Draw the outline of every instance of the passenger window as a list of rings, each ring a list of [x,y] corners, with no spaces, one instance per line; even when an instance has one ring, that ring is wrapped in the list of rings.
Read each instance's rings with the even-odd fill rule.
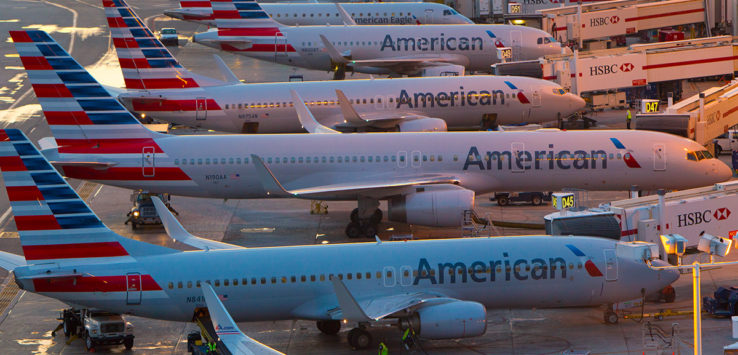
[[[320,276],[320,281],[325,281],[325,276],[326,275],[322,274]]]
[[[543,44],[543,38],[537,38],[537,44]]]
[[[282,283],[286,283],[287,282],[287,278],[286,277],[282,277],[281,280]]]
[[[201,287],[201,283],[200,280],[197,280],[196,283],[196,287],[199,288]]]
[[[202,158],[200,158],[197,160],[197,164],[200,165],[202,165],[203,161],[202,162]]]
[[[230,280],[228,279],[224,279],[223,284],[225,286],[229,286],[230,284]]]
[[[220,280],[217,280],[217,278],[214,282],[214,286],[217,287],[221,286],[220,285]]]
[[[266,284],[266,278],[261,278],[261,284]]]
[[[370,272],[366,272],[365,274],[366,278],[365,276],[366,279],[371,279],[371,274]]]
[[[242,278],[241,283],[243,285],[248,285],[248,278]]]
[[[306,282],[306,277],[305,275],[301,275],[301,282]]]
[[[179,281],[177,285],[177,287],[181,289],[182,287],[183,289],[183,282],[181,281]]]
[[[334,163],[334,158],[332,155],[329,159],[330,163]]]
[[[360,273],[356,273],[356,279],[360,279],[362,278],[362,274]]]
[[[187,281],[187,288],[192,288],[192,281]]]
[[[346,275],[348,280],[352,280],[352,275],[353,274],[349,273]]]
[[[298,159],[298,163],[303,163],[303,157],[299,157]]]
[[[376,273],[376,277],[377,279],[381,279],[382,274],[380,273],[382,272],[378,271]]]
[[[310,281],[312,282],[316,281],[316,279],[315,275],[311,275],[310,277]]]

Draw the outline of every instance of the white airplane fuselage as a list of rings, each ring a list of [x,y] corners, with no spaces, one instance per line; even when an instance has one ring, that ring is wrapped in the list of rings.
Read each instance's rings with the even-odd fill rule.
[[[442,118],[450,129],[477,129],[491,123],[502,124],[539,123],[569,116],[584,107],[584,101],[578,96],[564,92],[558,84],[538,79],[521,77],[464,76],[460,77],[439,77],[272,83],[240,84],[209,86],[186,89],[168,89],[145,91],[129,91],[119,96],[129,109],[152,118],[189,126],[236,133],[293,133],[304,132],[293,106],[290,90],[294,90],[300,94],[317,119],[328,127],[344,124],[344,118],[337,100],[336,90],[342,90],[352,102],[353,108],[367,119],[382,118],[375,122],[378,127],[397,124],[385,118],[396,117],[398,121],[415,116]]]
[[[342,7],[349,13],[357,25],[406,25],[449,24],[472,24],[473,22],[446,5],[429,2],[374,2],[372,3],[341,3]],[[344,23],[334,3],[260,3],[261,7],[276,21],[288,26],[333,25],[340,25]],[[209,26],[217,26],[213,15],[212,7],[194,7],[198,4],[202,4],[202,1],[180,1],[181,8],[163,11],[168,16]]]
[[[368,182],[389,184],[405,178],[442,176],[456,178],[459,187],[481,194],[494,191],[542,191],[576,188],[591,190],[627,190],[634,184],[647,191],[660,188],[681,189],[708,185],[730,178],[730,168],[716,159],[688,160],[686,151],[703,151],[704,147],[688,139],[663,133],[644,131],[574,131],[540,130],[525,132],[474,132],[245,135],[169,136],[153,140],[136,153],[122,154],[96,153],[97,148],[71,148],[61,154],[47,151],[45,155],[64,171],[64,175],[127,188],[211,198],[268,198],[251,155],[258,155],[286,189],[307,189],[320,186],[348,186],[358,188]],[[310,196],[326,200],[355,200],[363,194],[359,189],[351,189]],[[402,188],[393,189],[388,185],[377,191],[362,192],[380,200],[409,192]],[[64,165],[64,162],[101,162],[111,164],[107,168]]]
[[[338,304],[330,278],[339,277],[354,296],[361,299],[417,292],[462,300],[479,302],[489,308],[510,307],[554,307],[600,305],[640,297],[642,287],[649,295],[678,279],[677,271],[653,271],[642,261],[615,256],[616,241],[598,238],[530,236],[399,242],[367,243],[184,252],[131,258],[114,266],[92,260],[61,261],[62,269],[74,267],[76,273],[88,276],[50,281],[43,278],[43,266],[15,268],[15,277],[24,289],[77,305],[145,317],[176,321],[191,321],[196,308],[206,306],[198,284],[210,282],[235,321],[258,321],[288,319],[331,319]],[[125,290],[125,284],[136,286]],[[36,280],[23,279],[36,276]]]
[[[287,65],[326,71],[333,69],[333,65],[320,36],[324,35],[342,55],[353,60],[391,60],[401,58],[445,57],[445,62],[464,66],[467,70],[488,72],[491,65],[499,62],[497,47],[512,47],[512,60],[516,61],[537,59],[542,56],[561,53],[562,49],[559,42],[539,41],[551,37],[548,33],[535,28],[511,25],[449,25],[387,26],[314,26],[274,27],[270,32],[263,28],[254,29],[250,28],[216,29],[194,35],[193,41],[219,49],[255,58]],[[353,67],[354,71],[376,74],[392,74],[393,68],[380,64],[376,66],[366,65]],[[241,40],[247,40],[252,43],[248,45],[233,44]]]

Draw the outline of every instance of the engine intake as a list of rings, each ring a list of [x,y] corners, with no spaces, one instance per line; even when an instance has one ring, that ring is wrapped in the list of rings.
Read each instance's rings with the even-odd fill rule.
[[[477,302],[467,301],[454,301],[452,302],[429,306],[419,309],[409,321],[419,336],[429,339],[444,339],[459,338],[481,336],[486,332],[486,308],[481,304]]]
[[[415,193],[403,195],[388,200],[388,219],[392,221],[429,226],[460,226],[463,219],[464,211],[474,209],[474,191],[452,185],[450,186],[422,186],[417,188]]]

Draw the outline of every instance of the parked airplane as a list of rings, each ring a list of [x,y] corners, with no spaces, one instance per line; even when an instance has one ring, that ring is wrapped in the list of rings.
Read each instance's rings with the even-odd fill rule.
[[[430,2],[372,2],[370,3],[340,3],[341,7],[346,11],[357,25],[409,25],[432,24],[473,24],[473,22],[447,5]],[[345,23],[335,3],[259,3],[265,12],[279,23],[290,26],[321,25],[341,25]],[[163,11],[167,16],[210,26],[217,26],[210,1],[204,0],[180,0],[180,8]]]
[[[131,110],[149,117],[185,125],[236,133],[291,133],[304,132],[296,117],[289,92],[292,88],[302,93],[315,114],[325,125],[345,131],[366,130],[432,131],[445,130],[447,125],[454,129],[477,129],[502,124],[549,121],[568,116],[582,109],[586,103],[579,97],[566,92],[557,84],[543,80],[519,77],[496,77],[492,76],[361,80],[251,84],[242,84],[222,63],[221,67],[231,79],[228,83],[198,76],[184,69],[128,6],[123,0],[103,2],[127,88],[135,90],[119,97]],[[336,90],[342,90],[348,98],[343,106],[336,98]],[[351,112],[348,118],[343,112]]]
[[[544,31],[530,27],[510,25],[440,25],[406,26],[385,25],[367,26],[286,26],[269,17],[254,0],[213,1],[212,4],[218,28],[193,35],[193,41],[211,47],[259,59],[287,65],[319,70],[337,70],[338,74],[345,70],[376,74],[397,74],[418,75],[426,68],[454,66],[464,66],[466,70],[489,72],[492,64],[499,62],[498,47],[508,47],[512,49],[512,60],[534,60],[545,55],[562,53],[562,45]]]
[[[44,143],[45,153],[66,176],[128,188],[192,196],[230,198],[292,197],[325,200],[358,200],[358,205],[347,228],[348,236],[374,235],[383,213],[377,209],[380,200],[389,200],[389,220],[432,226],[459,226],[465,212],[473,209],[475,194],[496,191],[542,191],[574,187],[595,190],[626,190],[635,184],[646,190],[661,188],[681,189],[707,185],[726,180],[732,176],[730,168],[710,155],[702,146],[688,139],[658,132],[601,130],[597,131],[467,132],[408,133],[174,136],[152,132],[143,126],[63,49],[43,31],[11,31],[11,36],[55,138],[55,144]],[[699,160],[689,160],[690,152],[698,152]],[[297,100],[296,104],[303,113],[308,109]]]
[[[0,251],[0,267],[12,271],[15,281],[21,289],[50,297],[74,306],[171,321],[188,322],[208,302],[199,289],[210,284],[234,319],[240,321],[261,321],[291,319],[317,320],[318,329],[327,334],[338,334],[342,320],[356,322],[360,325],[348,332],[348,341],[354,348],[366,348],[372,343],[368,327],[383,319],[397,319],[402,327],[412,327],[420,337],[431,339],[471,337],[486,333],[486,307],[560,307],[611,304],[655,293],[679,279],[678,270],[652,270],[641,257],[619,251],[624,245],[611,239],[567,236],[543,236],[482,238],[228,249],[184,252],[123,237],[106,227],[19,129],[0,129],[0,168],[25,256]],[[655,266],[667,265],[659,260],[653,260]],[[613,314],[611,308],[605,314],[609,319]]]
[[[209,283],[204,283],[202,286],[202,292],[215,332],[221,342],[228,350],[230,354],[243,355],[283,355],[284,353],[275,350],[248,337],[240,330],[215,291]]]

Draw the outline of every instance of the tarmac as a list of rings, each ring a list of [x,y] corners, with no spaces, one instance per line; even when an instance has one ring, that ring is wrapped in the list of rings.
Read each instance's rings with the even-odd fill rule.
[[[484,336],[460,340],[424,341],[412,352],[432,354],[560,354],[566,351],[597,354],[629,354],[654,353],[644,341],[644,326],[649,322],[671,334],[672,323],[678,325],[678,339],[674,342],[682,354],[692,353],[692,317],[688,315],[638,321],[621,318],[617,325],[606,325],[603,320],[603,307],[555,309],[488,309],[488,329]],[[328,202],[326,214],[310,214],[310,201],[281,199],[271,200],[232,200],[202,199],[174,196],[172,203],[185,227],[197,235],[249,247],[352,242],[343,233],[355,202]],[[0,1],[0,38],[7,37],[7,31],[22,28],[41,28],[49,32],[104,84],[123,86],[116,58],[112,52],[100,1],[87,0],[19,1]],[[66,305],[52,299],[18,290],[8,281],[6,272],[0,271],[0,352],[10,354],[73,354],[85,352],[82,341],[75,340],[68,344],[62,334],[50,335],[59,322],[55,318]],[[0,110],[0,128],[21,128],[33,141],[51,135],[11,42],[0,39]],[[341,354],[373,353],[377,350],[352,351],[347,344],[346,335],[351,326],[344,327],[337,337],[320,334],[312,321],[288,321],[240,323],[240,327],[248,335],[278,350],[292,354]],[[122,235],[152,243],[183,249],[188,247],[171,241],[160,227],[147,227],[134,231],[123,223],[131,206],[129,190],[73,180],[72,184],[89,203],[106,225]],[[130,0],[134,9],[154,30],[176,26],[184,43],[172,51],[186,68],[205,75],[214,75],[211,56],[216,51],[185,41],[194,33],[206,28],[160,16],[164,9],[178,7],[175,0]],[[99,347],[98,352],[146,354],[185,354],[187,334],[197,330],[194,324],[127,317],[134,325],[136,338],[133,350],[127,352],[122,347]],[[286,80],[291,75],[303,75],[307,81],[330,79],[331,74],[279,66],[219,52],[237,75],[249,82]],[[501,207],[484,195],[476,198],[476,211],[494,220],[540,224],[544,215],[554,211],[552,207],[523,204]],[[445,238],[463,236],[459,228],[431,228],[384,222],[380,225],[379,236],[382,240],[412,236],[416,238]],[[702,325],[704,354],[721,354],[723,346],[733,343],[730,320],[713,318],[705,314]],[[5,191],[0,188],[0,250],[21,254],[21,250]],[[646,303],[644,313],[653,313],[662,309],[691,310],[691,278],[688,273],[675,283],[677,298],[672,304]],[[717,287],[737,284],[738,275],[732,267],[702,271],[702,296],[711,295]],[[371,331],[377,344],[380,340],[389,346],[390,354],[407,353],[400,346],[400,331],[386,323]],[[596,128],[625,128],[625,111],[604,111],[589,116],[598,121]],[[628,197],[628,192],[590,192],[583,195],[582,203],[589,206]],[[541,229],[497,228],[490,231],[492,235],[543,234]],[[700,90],[721,83],[697,83],[684,86],[689,90]],[[627,310],[640,315],[641,307]],[[738,260],[737,252],[725,259]],[[728,164],[729,156],[720,157]]]

